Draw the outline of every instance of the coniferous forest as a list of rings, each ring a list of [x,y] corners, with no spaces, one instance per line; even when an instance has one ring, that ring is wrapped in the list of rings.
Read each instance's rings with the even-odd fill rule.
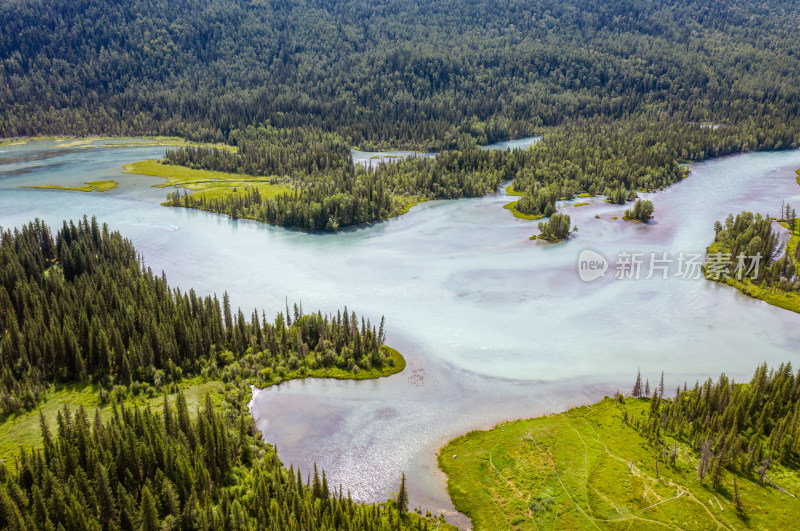
[[[330,231],[402,215],[420,201],[475,198],[504,189],[517,200],[506,205],[517,218],[536,219],[554,265],[577,239],[585,210],[559,211],[559,201],[602,195],[625,219],[648,223],[655,207],[638,194],[663,190],[689,176],[691,162],[740,152],[800,148],[800,1],[753,2],[749,0],[9,0],[0,2],[0,142],[49,137],[175,137],[161,160],[144,163],[172,187],[163,205],[208,211],[304,231]],[[329,481],[334,467],[309,471],[283,467],[276,448],[264,440],[248,410],[249,385],[261,388],[304,377],[370,379],[401,372],[404,357],[385,344],[387,327],[347,308],[325,314],[288,301],[276,313],[238,307],[228,294],[172,288],[164,275],[147,267],[131,241],[92,216],[96,188],[114,181],[86,181],[85,187],[33,183],[59,192],[16,190],[44,178],[37,146],[14,146],[0,158],[0,179],[15,183],[11,221],[32,194],[86,193],[84,217],[51,228],[38,219],[0,233],[0,530],[341,530],[450,529],[444,517],[410,511],[405,472],[397,470],[399,493],[372,505],[355,501],[346,488]],[[761,528],[795,519],[800,488],[800,378],[789,361],[772,370],[760,365],[748,384],[724,376],[673,391],[638,378],[630,399],[619,393],[594,405],[531,420],[505,423],[452,441],[438,453],[454,507],[471,518],[476,529],[653,525]],[[326,437],[348,436],[346,459],[397,464],[368,436],[385,437],[394,452],[403,444],[403,464],[436,430],[414,432],[415,442],[400,439],[417,426],[431,427],[462,404],[486,408],[524,396],[504,382],[530,381],[533,363],[474,327],[481,310],[512,326],[522,304],[544,304],[543,318],[533,321],[548,353],[574,341],[592,326],[592,308],[534,292],[541,263],[517,261],[516,248],[492,232],[457,237],[486,219],[482,213],[418,233],[432,249],[449,253],[446,265],[401,252],[428,246],[403,240],[384,254],[379,235],[350,258],[373,252],[382,262],[360,259],[382,273],[402,271],[405,279],[391,287],[392,275],[356,287],[395,297],[412,282],[418,292],[386,306],[425,317],[424,297],[439,296],[453,320],[421,324],[438,328],[421,339],[423,357],[439,347],[443,372],[432,374],[419,405],[448,393],[461,394],[420,424],[413,401],[332,428]],[[783,203],[778,217],[741,212],[715,224],[704,277],[737,287],[743,294],[800,313],[800,227],[794,209]],[[707,335],[744,357],[786,354],[796,336],[792,323],[766,308],[749,330],[709,332],[683,316],[658,315],[657,333],[684,334],[687,340]],[[631,342],[575,354],[576,366],[563,372],[598,384],[580,396],[595,394],[615,368],[614,355],[629,355]],[[340,250],[309,242],[351,235],[304,235],[258,227],[305,242],[308,255],[326,266]],[[665,243],[673,231],[668,204],[648,226],[620,223],[607,232],[660,232]],[[90,175],[120,161],[85,166],[78,147],[113,148],[114,144],[54,143],[43,149],[67,148],[68,162]],[[419,155],[355,165],[353,151],[410,151]],[[744,342],[770,332],[769,324],[790,340],[745,353]],[[512,139],[539,137],[528,149],[502,150],[488,145]],[[480,331],[498,344],[475,345],[474,356],[462,344]],[[741,294],[721,294],[710,282],[702,290],[703,302]],[[398,384],[424,386],[423,366]],[[644,341],[640,357],[672,354]],[[357,259],[336,266],[352,277]],[[207,219],[153,205],[160,213]],[[572,278],[552,285],[570,295]],[[329,275],[342,291],[353,287],[340,277]],[[499,285],[517,282],[507,301]],[[488,255],[468,267],[455,261]],[[411,478],[411,489],[435,488]],[[336,462],[352,473],[353,461]]]
[[[710,377],[702,384],[696,383],[692,389],[678,388],[671,399],[664,399],[663,380],[660,388],[654,389],[647,418],[638,418],[625,414],[625,422],[634,425],[650,442],[663,444],[662,434],[671,436],[689,444],[698,455],[697,473],[701,481],[708,476],[716,487],[725,468],[752,477],[758,477],[761,482],[775,482],[769,476],[770,465],[779,463],[789,468],[797,468],[800,448],[800,379],[794,372],[790,362],[770,370],[765,363],[757,368],[748,385],[737,384],[723,373],[715,383]],[[632,393],[634,397],[647,397],[638,377]],[[673,464],[677,456],[671,446],[663,446],[663,453]]]
[[[55,236],[39,219],[17,230],[4,232],[0,241],[0,397],[3,417],[36,406],[51,383],[94,382],[113,408],[113,418],[103,423],[98,409],[93,420],[84,409],[59,411],[55,427],[40,414],[43,449],[21,449],[14,467],[0,466],[0,528],[5,529],[364,529],[427,529],[429,520],[407,513],[407,506],[357,504],[340,488],[329,486],[324,471],[307,478],[282,466],[273,447],[261,441],[241,394],[217,407],[207,394],[202,410],[190,411],[180,389],[170,385],[191,374],[269,386],[284,377],[302,377],[319,368],[338,368],[350,374],[397,363],[383,344],[384,322],[377,327],[345,309],[334,315],[306,314],[297,306],[269,322],[255,311],[249,321],[240,310],[233,313],[226,293],[221,303],[215,296],[202,297],[170,288],[165,278],[145,268],[130,241],[91,218],[65,223]],[[132,406],[125,399],[143,386],[165,394],[162,414]]]
[[[555,201],[578,193],[601,194],[660,189],[685,175],[681,163],[736,151],[792,147],[800,140],[797,86],[800,76],[795,26],[799,7],[793,2],[773,2],[768,7],[744,1],[586,2],[450,0],[432,3],[395,0],[377,5],[364,1],[275,3],[234,0],[187,2],[81,0],[69,3],[7,2],[0,9],[6,27],[1,38],[0,135],[8,137],[48,134],[174,135],[237,145],[240,152],[183,148],[167,156],[168,163],[291,180],[295,192],[263,199],[257,190],[242,188],[218,198],[198,196],[177,204],[309,230],[330,229],[398,215],[418,200],[476,196],[495,190],[499,180],[517,178],[515,189],[523,194],[515,209],[526,215],[551,215]],[[368,149],[406,148],[442,151],[438,159],[410,161],[372,172],[353,167],[347,153],[352,146]],[[475,145],[537,133],[545,136],[533,155],[484,158],[471,152]]]
[[[161,415],[148,410],[115,406],[112,419],[103,423],[98,415],[92,420],[82,408],[73,414],[67,409],[59,413],[56,426],[50,426],[42,419],[43,449],[22,452],[15,471],[8,470],[0,464],[0,528],[12,530],[59,529],[109,529],[154,531],[160,529],[218,529],[255,530],[348,529],[373,530],[437,528],[442,523],[407,514],[392,503],[367,505],[357,503],[339,487],[329,485],[324,470],[321,476],[315,466],[313,478],[303,478],[301,472],[283,468],[274,449],[260,440],[243,410],[215,408],[208,397],[202,410],[190,413],[185,398],[180,393],[174,401],[165,398]]]
[[[384,323],[374,324],[345,309],[334,315],[306,314],[296,305],[270,320],[256,311],[246,317],[242,310],[233,310],[228,296],[198,296],[193,289],[186,293],[170,288],[165,278],[144,267],[131,242],[93,218],[65,223],[55,236],[38,220],[13,232],[5,231],[0,242],[0,415],[34,407],[50,383],[91,382],[119,395],[145,384],[157,388],[192,374],[220,377],[225,380],[247,379],[258,385],[270,385],[290,376],[303,376],[316,369],[334,368],[352,372],[388,367],[395,363],[390,350],[383,346]]]

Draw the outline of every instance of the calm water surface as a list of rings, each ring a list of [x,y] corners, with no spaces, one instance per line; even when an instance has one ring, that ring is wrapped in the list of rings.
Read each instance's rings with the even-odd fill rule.
[[[800,155],[798,150],[737,155],[692,165],[690,177],[660,193],[647,195],[655,204],[656,220],[647,226],[613,219],[625,210],[592,198],[590,206],[561,205],[580,229],[573,239],[555,246],[527,239],[536,232],[536,222],[515,219],[501,206],[509,200],[502,193],[478,199],[426,202],[400,218],[332,234],[307,234],[196,211],[160,207],[167,191],[150,187],[161,179],[122,174],[123,164],[163,155],[164,148],[55,148],[52,143],[38,142],[19,146],[0,146],[0,226],[14,227],[38,216],[56,228],[63,219],[95,215],[133,240],[149,267],[166,272],[172,285],[204,293],[228,291],[234,304],[276,313],[289,301],[302,301],[305,310],[335,311],[345,305],[373,319],[387,318],[387,343],[402,351],[409,363],[404,373],[380,380],[357,382],[323,380],[295,381],[253,394],[252,411],[267,440],[277,443],[282,460],[308,470],[314,460],[326,469],[332,484],[340,483],[360,500],[384,500],[398,487],[401,470],[408,474],[412,503],[444,512],[456,523],[467,521],[453,511],[435,460],[436,449],[453,436],[505,420],[558,411],[630,388],[638,366],[653,385],[663,369],[668,387],[717,375],[723,370],[740,381],[749,378],[758,363],[797,362],[800,316],[748,298],[720,284],[679,278],[614,280],[614,263],[619,252],[702,253],[713,237],[713,222],[741,209],[778,212],[782,199],[800,205],[800,188],[795,181]],[[121,187],[106,194],[20,189],[31,184],[75,184],[105,178],[118,179]],[[576,260],[583,249],[593,249],[612,262],[605,277],[589,283],[579,280]]]

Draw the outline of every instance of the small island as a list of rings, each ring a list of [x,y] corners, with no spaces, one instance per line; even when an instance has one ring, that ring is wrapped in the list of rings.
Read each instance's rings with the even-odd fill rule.
[[[566,214],[554,213],[547,222],[540,222],[538,226],[540,234],[531,236],[530,240],[544,240],[553,243],[559,242],[568,238],[572,232],[576,231],[577,227],[570,228],[571,224],[570,216]]]
[[[645,200],[637,199],[632,209],[627,209],[624,214],[623,219],[631,221],[636,221],[644,223],[648,222],[653,218],[654,210],[654,204],[649,200]]]
[[[21,188],[40,189],[67,190],[71,191],[90,192],[105,192],[118,187],[118,182],[115,180],[101,180],[97,181],[85,182],[83,186],[75,186],[45,185],[40,185],[24,186]]]

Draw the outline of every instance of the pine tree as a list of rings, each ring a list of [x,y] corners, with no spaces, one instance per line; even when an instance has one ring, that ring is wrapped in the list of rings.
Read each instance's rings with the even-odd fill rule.
[[[397,497],[397,506],[398,510],[401,515],[405,515],[408,510],[408,495],[406,487],[406,481],[405,472],[402,473],[400,488]]]
[[[637,370],[637,375],[635,383],[633,387],[632,394],[633,398],[641,398],[643,391],[640,371]]]
[[[145,485],[142,491],[140,509],[140,529],[143,531],[156,531],[160,528],[159,523],[158,513],[154,499],[147,485]]]
[[[664,398],[665,387],[664,382],[664,373],[662,370],[658,389],[658,395],[660,399]]]

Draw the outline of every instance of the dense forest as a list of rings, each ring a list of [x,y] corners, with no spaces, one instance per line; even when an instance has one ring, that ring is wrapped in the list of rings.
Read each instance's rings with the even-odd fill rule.
[[[800,72],[796,34],[797,3],[786,1],[757,4],[744,0],[598,1],[446,0],[432,3],[400,0],[386,2],[299,0],[288,2],[234,0],[167,2],[160,0],[47,2],[24,0],[0,4],[4,30],[0,38],[0,134],[7,137],[38,134],[173,134],[198,139],[231,140],[231,133],[253,124],[286,128],[313,126],[340,133],[352,145],[449,149],[529,134],[537,127],[557,125],[566,119],[599,117],[620,118],[639,113],[662,114],[687,122],[739,123],[748,119],[776,122],[798,116],[797,82]]]
[[[240,187],[233,193],[212,196],[169,193],[168,204],[219,212],[235,218],[249,218],[268,223],[310,230],[331,229],[399,215],[418,200],[472,197],[495,191],[501,182],[513,180],[513,189],[521,196],[515,207],[522,214],[550,216],[556,211],[556,201],[584,193],[604,196],[619,204],[636,198],[637,190],[651,191],[661,189],[687,176],[686,162],[739,151],[757,149],[778,149],[795,145],[799,138],[790,125],[747,122],[736,126],[717,128],[671,120],[653,122],[639,118],[622,120],[577,120],[551,129],[533,149],[508,151],[468,148],[440,152],[434,158],[418,157],[367,167],[353,165],[347,143],[340,136],[315,130],[281,130],[251,127],[232,133],[240,152],[209,148],[182,147],[168,152],[163,163],[183,165],[192,168],[271,177],[274,182],[292,182],[295,192],[264,198],[257,187]]]
[[[770,371],[764,363],[755,372],[748,385],[738,384],[723,374],[714,382],[710,378],[702,384],[696,383],[692,389],[677,388],[672,399],[665,399],[663,379],[653,393],[647,418],[635,418],[626,416],[625,421],[640,429],[645,436],[655,444],[664,444],[663,435],[669,435],[687,443],[698,453],[697,472],[701,480],[709,476],[714,486],[718,486],[723,470],[727,469],[758,478],[763,483],[778,487],[768,474],[773,463],[793,468],[798,468],[800,455],[800,375],[794,374],[791,363],[787,363]],[[677,447],[668,445],[663,445],[663,463],[675,462]],[[647,396],[638,376],[631,395],[635,397]]]
[[[329,485],[324,471],[304,479],[299,471],[283,469],[274,448],[262,442],[245,412],[232,406],[215,407],[208,395],[202,411],[190,412],[184,396],[179,393],[172,404],[165,394],[163,412],[114,406],[113,417],[103,424],[98,413],[92,420],[82,407],[73,414],[66,408],[58,414],[56,427],[48,426],[41,416],[43,449],[21,452],[15,471],[6,470],[0,463],[0,528],[12,531],[63,529],[69,530],[103,529],[156,531],[160,529],[245,530],[357,529],[362,530],[421,529],[440,528],[441,521],[408,515],[401,496],[384,504],[358,505],[339,487]]]
[[[715,222],[715,241],[709,248],[706,269],[706,276],[715,280],[735,279],[741,281],[746,279],[750,283],[766,287],[774,287],[784,291],[797,291],[800,287],[798,280],[796,261],[800,259],[797,249],[787,245],[780,249],[778,236],[769,217],[749,212],[742,212],[734,217],[731,213],[723,223]],[[791,219],[791,212],[787,207],[787,213]]]
[[[800,145],[800,49],[796,37],[797,3],[784,1],[761,5],[743,0],[607,2],[447,0],[431,3],[397,0],[375,4],[361,0],[284,2],[232,0],[180,2],[79,0],[68,4],[24,0],[0,5],[5,30],[0,37],[0,135],[7,137],[43,134],[179,135],[190,139],[222,141],[239,147],[239,152],[184,148],[167,155],[168,163],[291,180],[296,192],[268,199],[245,187],[223,196],[171,199],[172,203],[309,230],[328,229],[399,215],[418,200],[476,196],[495,190],[498,181],[516,178],[514,188],[523,195],[515,207],[522,214],[550,216],[557,200],[580,193],[603,194],[622,204],[638,190],[655,190],[673,183],[686,173],[681,163],[736,151],[790,147]],[[349,147],[442,150],[435,160],[419,159],[369,171],[353,167],[348,154]],[[542,132],[545,138],[528,156],[505,155],[483,160],[475,145]]]
[[[119,393],[153,390],[190,374],[217,376],[226,380],[248,380],[257,385],[267,385],[320,368],[336,368],[351,372],[383,367],[395,363],[390,351],[383,346],[384,321],[377,325],[345,309],[334,315],[306,314],[297,305],[271,320],[254,310],[251,316],[232,309],[228,295],[199,297],[193,289],[186,293],[170,288],[165,278],[144,267],[131,243],[92,218],[65,223],[54,237],[49,228],[37,220],[17,230],[2,232],[0,251],[0,416],[35,406],[50,383],[91,382],[99,384],[103,390]]]

